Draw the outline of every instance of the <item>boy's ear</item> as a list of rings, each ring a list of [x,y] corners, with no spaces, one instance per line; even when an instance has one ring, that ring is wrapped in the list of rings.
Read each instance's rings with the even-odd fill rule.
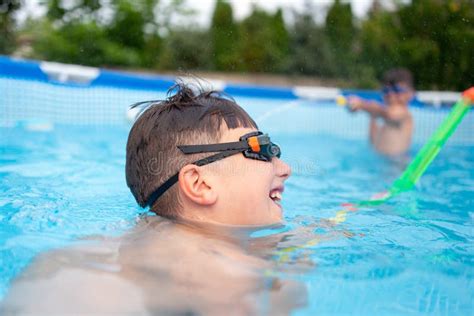
[[[214,204],[217,200],[217,193],[210,183],[209,179],[201,167],[192,164],[188,164],[182,168],[179,173],[179,182],[178,182],[180,189],[185,196],[192,201],[198,204],[203,205],[210,205]]]

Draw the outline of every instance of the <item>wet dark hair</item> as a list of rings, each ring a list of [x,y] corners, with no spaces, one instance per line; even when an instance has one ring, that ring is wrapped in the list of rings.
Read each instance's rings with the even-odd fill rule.
[[[388,70],[384,74],[382,80],[382,84],[385,86],[393,86],[399,83],[403,83],[407,85],[409,87],[413,89],[414,87],[413,77],[411,72],[407,69],[403,68],[396,68]]]
[[[129,134],[126,151],[126,181],[133,195],[140,206],[145,207],[149,195],[171,176],[177,172],[185,165],[199,159],[199,155],[185,155],[178,150],[177,145],[207,144],[219,142],[223,132],[227,129],[244,128],[257,128],[257,124],[231,97],[216,91],[206,91],[200,86],[178,82],[168,90],[168,96],[166,100],[141,102],[131,107],[142,107],[142,111],[133,126]],[[181,207],[178,197],[176,185],[171,188],[151,206],[151,210],[159,215],[170,218],[178,218]]]

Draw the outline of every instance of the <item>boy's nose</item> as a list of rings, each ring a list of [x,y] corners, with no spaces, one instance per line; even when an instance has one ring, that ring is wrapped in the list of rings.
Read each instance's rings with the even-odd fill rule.
[[[275,169],[277,176],[287,179],[289,177],[290,177],[292,171],[290,166],[282,160],[278,158],[273,158],[273,161],[275,161]]]

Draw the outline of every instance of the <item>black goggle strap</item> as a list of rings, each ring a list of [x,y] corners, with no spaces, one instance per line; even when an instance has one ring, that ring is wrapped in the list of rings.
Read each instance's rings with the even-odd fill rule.
[[[177,147],[185,154],[192,154],[210,152],[220,152],[224,151],[237,150],[241,152],[250,148],[248,143],[245,139],[244,141],[224,143],[215,144],[193,145],[182,145]]]
[[[146,203],[147,206],[152,207],[156,200],[160,197],[172,186],[177,182],[179,177],[179,173],[177,173],[171,177],[166,181],[152,193],[150,195]],[[209,157],[204,158],[196,161],[192,163],[198,166],[202,166],[225,158],[236,154],[241,152],[243,150],[239,149],[237,150],[229,150],[218,153]]]
[[[196,145],[182,145],[177,147],[185,154],[192,154],[210,152],[220,152],[214,155],[196,161],[192,164],[202,166],[242,152],[244,152],[245,157],[255,159],[268,161],[271,159],[260,155],[260,145],[264,146],[271,143],[268,136],[259,131],[252,132],[241,137],[239,142],[234,142],[214,144]],[[179,173],[178,172],[166,181],[151,194],[148,199],[146,205],[151,207],[159,197],[160,197],[172,186],[177,182]]]
[[[252,132],[241,137],[239,142],[233,142],[213,144],[193,145],[182,145],[177,147],[185,154],[190,154],[210,152],[214,152],[234,150],[247,151],[258,153],[260,150],[260,146],[265,146],[271,144],[269,136],[259,131],[255,132]]]

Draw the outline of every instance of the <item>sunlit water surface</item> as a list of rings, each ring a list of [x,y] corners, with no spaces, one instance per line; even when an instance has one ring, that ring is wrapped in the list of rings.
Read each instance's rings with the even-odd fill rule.
[[[329,236],[335,232],[343,232],[336,238],[324,238],[301,249],[290,252],[279,277],[298,281],[306,287],[309,299],[306,307],[294,311],[295,315],[340,314],[469,315],[474,309],[473,231],[474,217],[474,146],[447,146],[429,168],[415,190],[401,195],[380,206],[344,213],[331,225],[321,226],[343,209],[341,203],[367,198],[386,189],[407,165],[409,158],[387,159],[373,152],[365,140],[349,140],[328,134],[308,132],[281,132],[264,113],[252,113],[263,121],[263,126],[272,131],[272,139],[282,147],[283,157],[293,166],[293,175],[287,182],[283,203],[288,230],[308,227],[315,236]],[[52,131],[30,131],[22,127],[2,128],[0,132],[0,297],[5,295],[12,280],[39,253],[66,246],[83,236],[101,234],[117,236],[133,227],[141,210],[136,204],[126,185],[124,173],[125,147],[129,125],[118,127],[76,127],[56,125]],[[301,261],[308,263],[305,269],[291,268],[292,263],[296,268]],[[414,155],[420,145],[414,145],[410,155]],[[273,260],[282,260],[276,254]]]

